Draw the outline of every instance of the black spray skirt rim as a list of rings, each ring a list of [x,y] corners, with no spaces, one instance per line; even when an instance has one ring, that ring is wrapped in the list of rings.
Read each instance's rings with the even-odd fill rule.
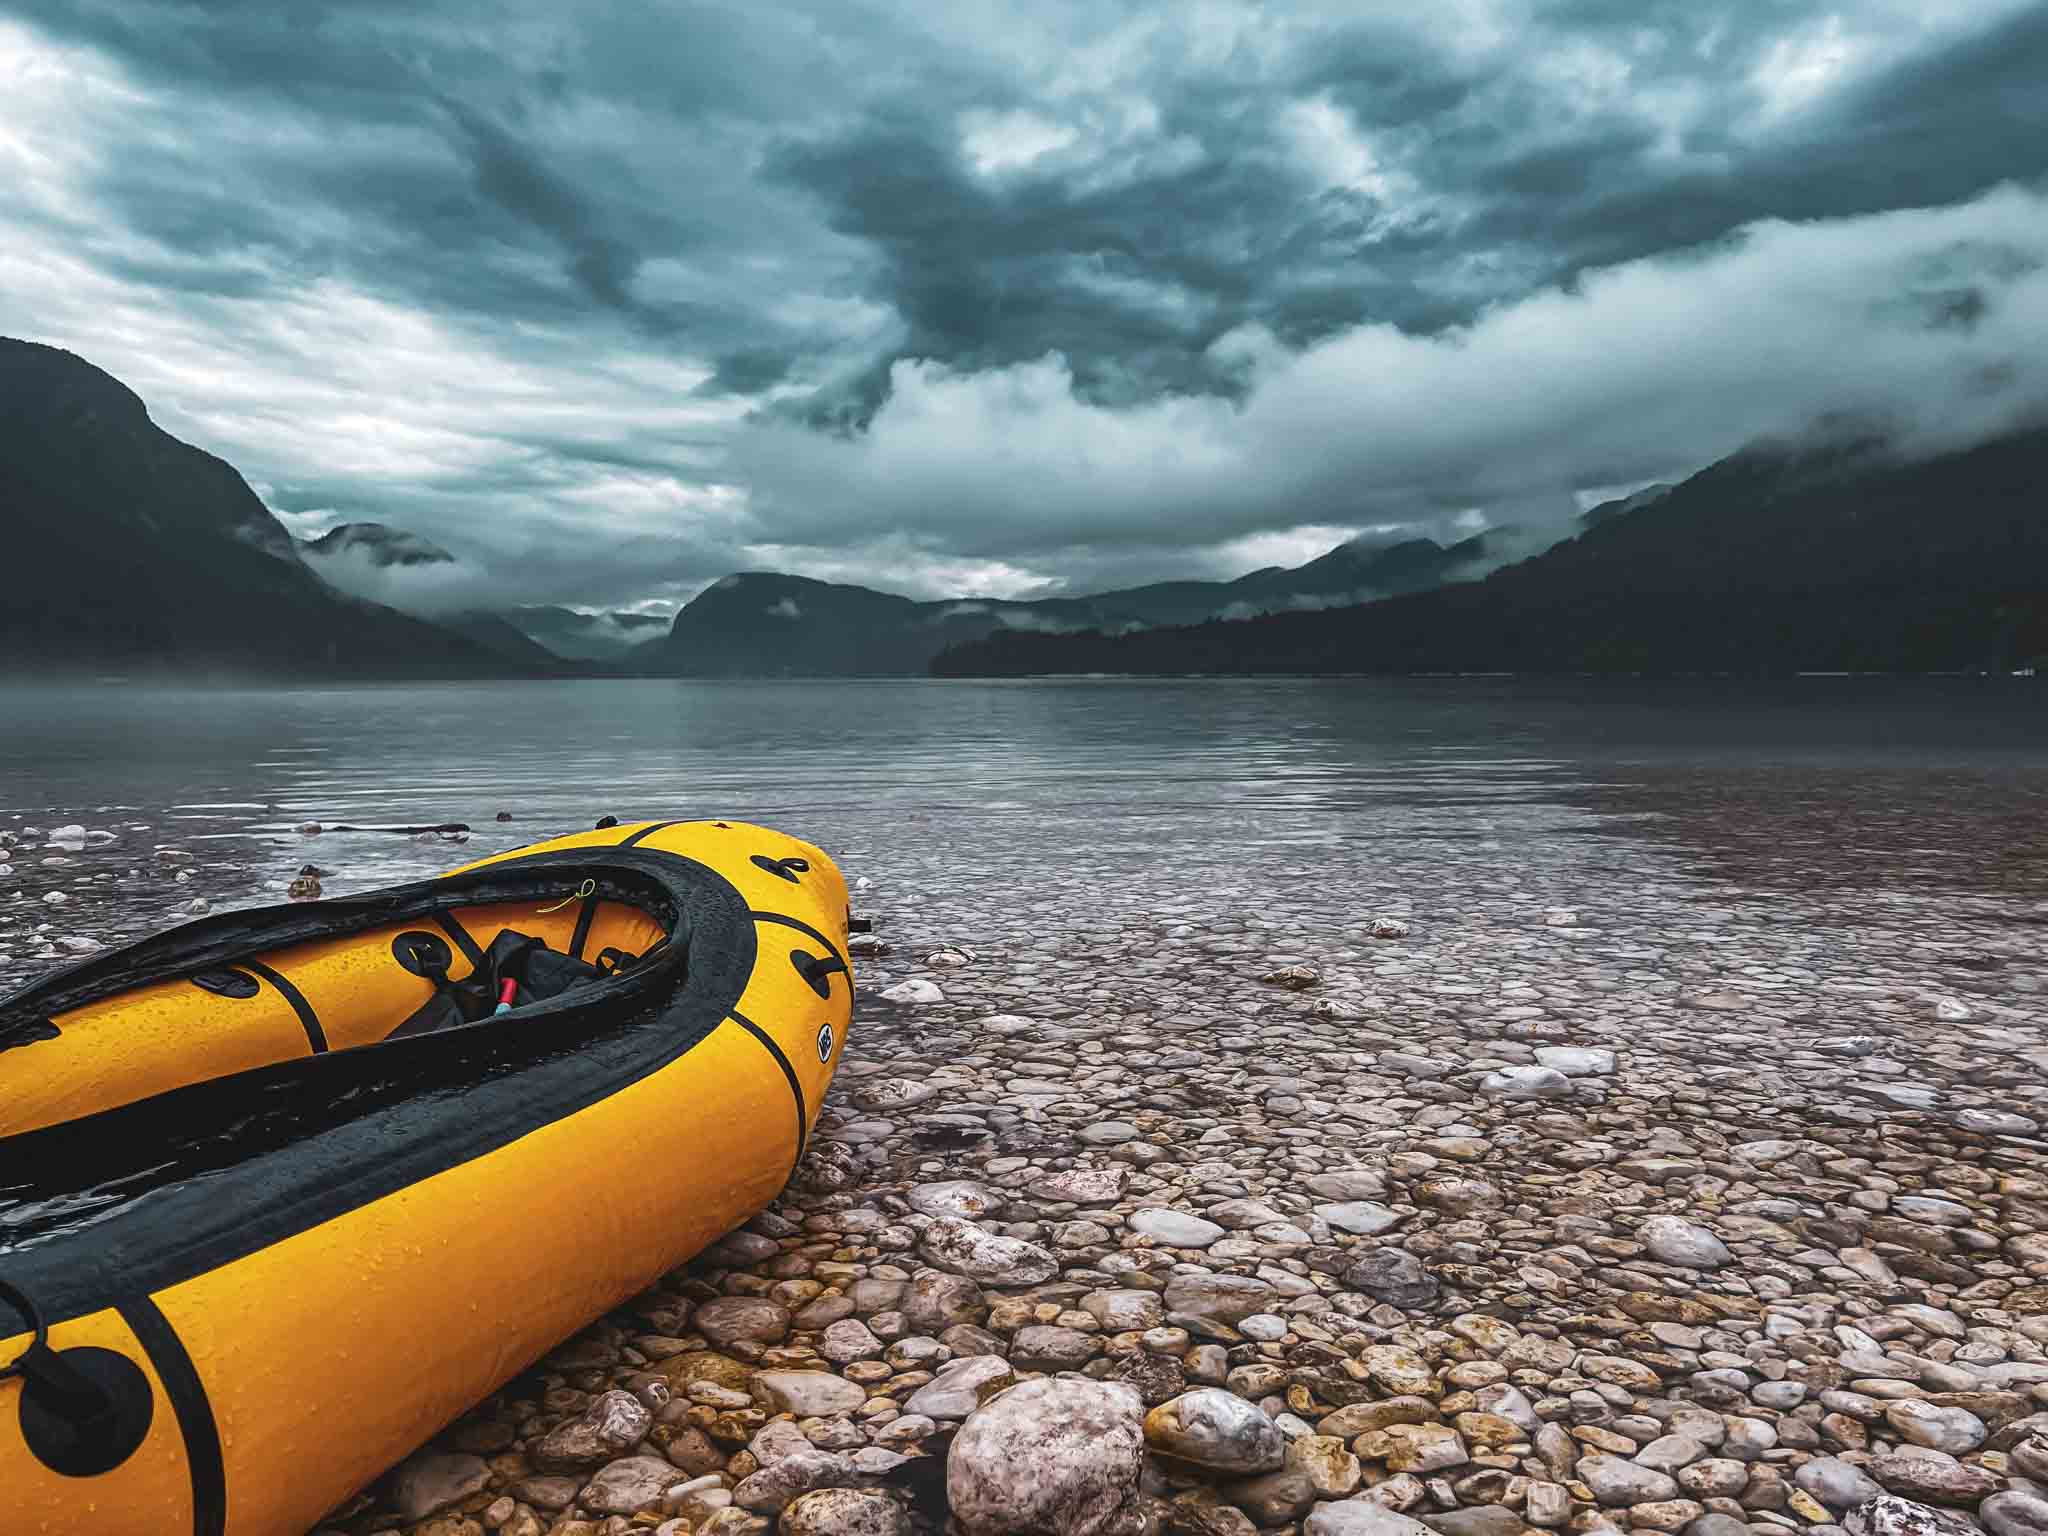
[[[724,1023],[752,977],[758,951],[753,918],[739,892],[716,870],[680,855],[637,849],[565,849],[332,902],[223,914],[91,960],[9,999],[0,1020],[22,1007],[55,1012],[147,980],[199,971],[304,938],[345,935],[455,906],[547,896],[592,878],[601,896],[639,904],[671,924],[672,941],[625,974],[491,1020],[374,1045],[302,1058],[195,1084],[91,1116],[0,1139],[0,1274],[35,1298],[51,1322],[89,1314],[222,1266],[490,1152],[603,1100],[678,1059]],[[24,1330],[26,1321],[0,1301],[0,1337]]]

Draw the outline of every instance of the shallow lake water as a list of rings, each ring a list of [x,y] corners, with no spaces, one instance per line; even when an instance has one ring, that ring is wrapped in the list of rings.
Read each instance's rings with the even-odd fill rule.
[[[838,857],[890,952],[856,961],[860,995],[840,1069],[779,1211],[791,1244],[944,1267],[943,1253],[838,1216],[911,1212],[915,1189],[1002,1188],[1004,1233],[1075,1295],[1143,1269],[1172,1309],[1206,1306],[1197,1261],[1259,1289],[1270,1322],[1315,1345],[1396,1337],[1404,1308],[1485,1314],[1483,1337],[1551,1363],[1530,1390],[1556,1412],[1656,1434],[1563,1372],[1580,1350],[1604,1383],[1682,1397],[1695,1364],[1751,1359],[1763,1374],[1744,1432],[1834,1449],[1825,1426],[1780,1415],[1779,1376],[1865,1368],[1849,1333],[1904,1297],[1969,1317],[1974,1361],[2030,1384],[2047,1348],[2048,1246],[2037,1191],[2048,1127],[2048,694],[2020,679],[1677,684],[1453,679],[1394,682],[620,683],[219,691],[111,688],[0,690],[0,858],[0,987],[190,911],[273,900],[308,861],[337,895],[592,824],[597,818],[752,817],[814,840]],[[706,1285],[758,1303],[793,1255],[756,1246],[701,1255],[646,1316],[666,1336]],[[852,1438],[906,1446],[934,1433],[910,1370]],[[1115,1208],[1031,1204],[1035,1179],[1082,1165],[1118,1175]],[[1004,1299],[1012,1360],[1050,1369],[1028,1332],[1095,1354],[1097,1334],[1019,1326],[1021,1271]],[[480,1406],[495,1445],[554,1423],[529,1391]],[[467,845],[298,825],[469,822]],[[622,1332],[603,1320],[572,1347],[623,1380]],[[1775,1458],[1733,1467],[1746,1496],[1785,1498]],[[1285,1221],[1228,1233],[1220,1220],[1247,1199],[1277,1202]],[[1712,1272],[1667,1266],[1661,1240],[1714,1245]],[[1882,1486],[1917,1493],[1928,1462],[1897,1455]],[[1323,1408],[1353,1401],[1354,1380],[1310,1372]],[[341,1528],[355,1536],[394,1527],[364,1501]],[[48,829],[74,822],[98,835],[52,849]],[[1913,1349],[1951,1348],[1900,1323]]]
[[[1464,840],[1499,863],[1558,833],[1623,835],[1662,847],[1686,866],[1746,882],[1917,882],[2048,895],[2048,691],[2021,680],[1808,679],[1773,684],[1450,680],[673,683],[644,681],[262,689],[184,689],[120,685],[0,689],[0,827],[67,822],[148,829],[121,836],[127,852],[170,841],[276,881],[310,858],[330,870],[329,889],[347,890],[443,868],[459,851],[369,832],[298,837],[297,824],[469,822],[478,853],[589,825],[598,817],[743,817],[772,822],[859,862],[947,855],[1018,881],[1038,870],[1148,876],[1183,858],[1243,867],[1306,859],[1352,872],[1418,841]]]

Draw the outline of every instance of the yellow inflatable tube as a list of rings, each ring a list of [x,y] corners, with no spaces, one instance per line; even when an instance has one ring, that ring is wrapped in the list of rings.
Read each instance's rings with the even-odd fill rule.
[[[211,917],[64,971],[0,1002],[0,1497],[8,1531],[137,1536],[300,1536],[328,1511],[580,1327],[631,1297],[770,1202],[798,1159],[842,1046],[851,1008],[845,884],[819,849],[757,825],[684,821],[605,828],[483,861],[442,878],[353,898]],[[553,996],[521,996],[519,977],[590,968]],[[479,985],[511,982],[511,1011],[474,1017]]]

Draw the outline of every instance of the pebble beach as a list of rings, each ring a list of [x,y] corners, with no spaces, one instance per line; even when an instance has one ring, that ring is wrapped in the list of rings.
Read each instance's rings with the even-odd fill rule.
[[[1281,1536],[1513,1536],[1534,1530],[1881,1536],[2048,1534],[2048,922],[2034,862],[1994,814],[1902,830],[1894,807],[1773,795],[1728,836],[1699,830],[1739,811],[1679,779],[1530,800],[1489,793],[1481,774],[1454,812],[1440,796],[1392,806],[1369,838],[1307,836],[1283,807],[1249,807],[1224,840],[1164,814],[1050,828],[1021,815],[948,840],[937,820],[861,825],[841,861],[876,932],[855,941],[860,994],[848,1049],[804,1163],[771,1209],[545,1358],[329,1518],[319,1536],[930,1536]],[[140,821],[80,814],[77,836],[19,817],[8,823],[0,982],[169,921],[196,902],[277,900],[300,862],[348,864],[335,838],[282,841],[264,869],[192,856]],[[504,845],[561,830],[515,825]]]

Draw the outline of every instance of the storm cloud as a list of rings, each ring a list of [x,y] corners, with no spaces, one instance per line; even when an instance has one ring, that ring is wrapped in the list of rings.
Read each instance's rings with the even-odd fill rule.
[[[1353,531],[1540,524],[1595,491],[1681,475],[1753,438],[1853,413],[1927,444],[1966,440],[2039,410],[2048,345],[2048,6],[1957,0],[1510,3],[1005,5],[364,3],[334,6],[18,0],[0,4],[0,332],[68,346],[136,386],[166,428],[232,460],[297,530],[383,519],[459,552],[462,602],[674,603],[730,569],[772,566],[927,595],[1018,596],[1304,558]]]

